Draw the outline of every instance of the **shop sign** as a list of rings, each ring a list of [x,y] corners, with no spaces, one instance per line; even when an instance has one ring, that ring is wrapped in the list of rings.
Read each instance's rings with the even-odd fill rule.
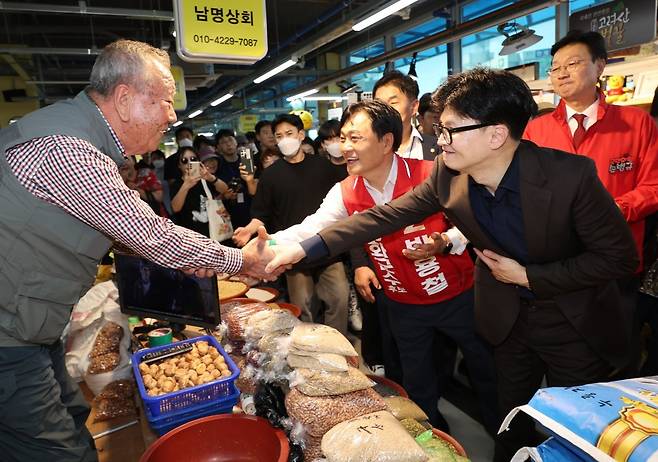
[[[174,15],[179,56],[185,61],[194,62],[208,62],[238,64],[252,64],[264,57],[268,51],[267,38],[266,0],[224,0],[220,2],[216,0],[174,0]]]
[[[594,31],[599,32],[605,38],[607,50],[612,51],[646,43],[654,40],[656,36],[656,0],[617,0],[602,4],[571,14],[569,18],[569,30]]]
[[[242,115],[239,117],[238,128],[239,132],[244,133],[251,131],[255,131],[255,126],[259,120],[259,118],[257,115],[250,114],[246,115]]]
[[[186,93],[184,74],[182,67],[178,66],[171,66],[171,72],[175,82],[176,91],[174,97],[174,109],[178,111],[185,110],[187,106]]]

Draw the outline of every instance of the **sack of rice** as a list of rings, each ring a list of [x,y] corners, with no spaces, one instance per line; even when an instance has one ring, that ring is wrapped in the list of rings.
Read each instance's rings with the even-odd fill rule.
[[[331,353],[346,356],[357,356],[357,353],[351,344],[340,332],[333,328],[325,325],[309,323],[301,323],[294,328],[291,334],[291,346],[298,349],[313,352]]]

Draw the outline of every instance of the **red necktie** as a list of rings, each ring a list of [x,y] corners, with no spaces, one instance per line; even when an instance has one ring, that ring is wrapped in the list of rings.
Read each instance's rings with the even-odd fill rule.
[[[578,125],[573,135],[573,140],[574,146],[577,150],[584,139],[586,134],[586,130],[584,124],[584,120],[587,115],[581,114],[574,114],[572,117],[577,121]]]

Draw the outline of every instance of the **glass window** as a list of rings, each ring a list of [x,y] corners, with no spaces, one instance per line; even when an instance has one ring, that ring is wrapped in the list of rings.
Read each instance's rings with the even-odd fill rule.
[[[501,69],[535,62],[539,62],[539,78],[545,78],[551,61],[550,49],[555,40],[555,7],[549,7],[533,13],[524,17],[515,19],[515,22],[534,30],[536,34],[543,37],[539,42],[518,52],[505,56],[499,56],[505,36],[499,33],[496,27],[465,37],[462,41],[462,66],[464,70],[479,66],[484,66]]]
[[[578,11],[589,8],[596,5],[609,2],[611,0],[571,0],[569,3],[569,13],[571,14]]]
[[[376,42],[370,44],[363,48],[350,52],[348,59],[348,66],[359,63],[367,59],[383,54],[385,50],[384,41],[383,39]]]
[[[471,20],[514,3],[514,0],[476,0],[467,4],[462,7],[462,19],[465,21]]]
[[[433,92],[447,77],[447,45],[441,45],[439,46],[425,50],[417,55],[416,71],[418,78],[419,91],[421,95],[427,92]],[[406,58],[395,61],[395,68],[403,73],[408,74],[411,58]]]
[[[435,18],[431,20],[404,32],[398,34],[393,37],[394,46],[398,48],[414,42],[427,36],[432,35],[446,29],[446,18]]]

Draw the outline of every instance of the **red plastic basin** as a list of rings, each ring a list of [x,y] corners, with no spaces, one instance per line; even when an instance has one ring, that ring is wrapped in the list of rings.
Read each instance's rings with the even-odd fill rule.
[[[167,433],[150,446],[141,458],[139,462],[166,462],[183,461],[206,462],[286,462],[289,455],[289,443],[284,433],[280,430],[273,428],[268,421],[259,417],[241,414],[231,415],[224,414],[200,418],[187,423]]]
[[[458,454],[463,457],[467,457],[466,453],[462,446],[452,437],[448,434],[438,429],[434,428],[432,430],[435,435],[444,440],[448,442],[454,446]]]

